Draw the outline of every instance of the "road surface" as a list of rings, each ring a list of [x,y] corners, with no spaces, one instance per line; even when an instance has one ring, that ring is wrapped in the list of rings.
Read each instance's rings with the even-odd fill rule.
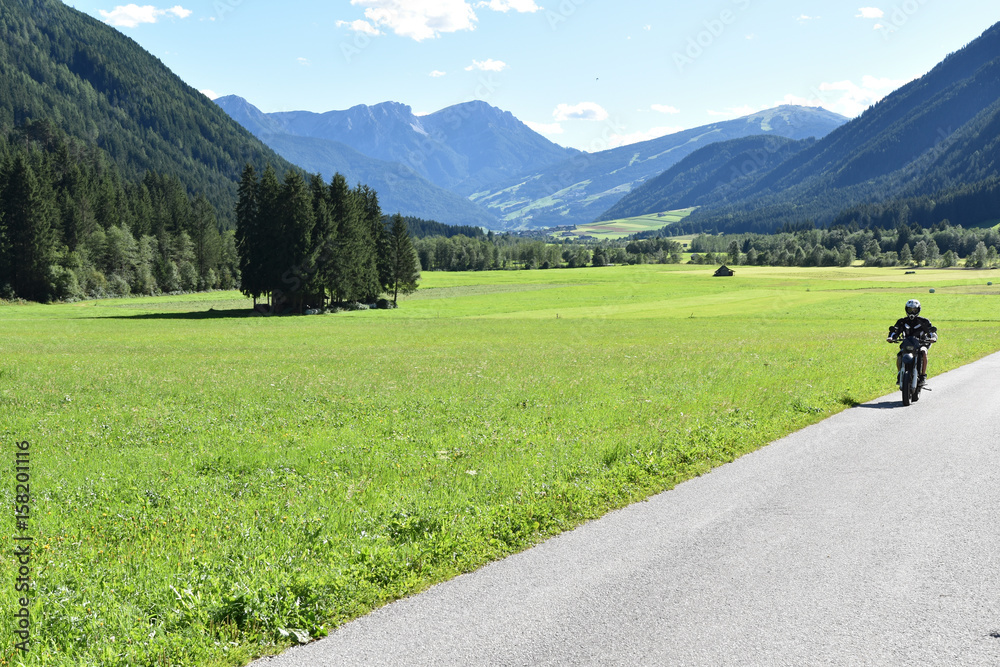
[[[898,392],[851,409],[659,495],[550,540],[537,547],[385,607],[339,629],[326,639],[254,663],[254,667],[413,665],[887,665],[1000,666],[1000,353],[931,380],[919,403],[903,409]]]

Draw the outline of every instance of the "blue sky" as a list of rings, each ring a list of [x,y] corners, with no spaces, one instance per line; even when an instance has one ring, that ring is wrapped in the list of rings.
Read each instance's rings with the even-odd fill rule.
[[[211,96],[237,94],[266,112],[295,110],[326,111],[389,101],[406,103],[419,115],[478,98],[511,113],[556,143],[589,151],[602,150],[787,103],[821,106],[852,118],[899,86],[919,76],[1000,20],[1000,5],[993,0],[864,0],[856,1],[714,0],[707,2],[576,0],[252,0],[169,0],[180,4],[117,4],[112,0],[67,0],[67,4],[115,27],[163,61],[187,83]]]

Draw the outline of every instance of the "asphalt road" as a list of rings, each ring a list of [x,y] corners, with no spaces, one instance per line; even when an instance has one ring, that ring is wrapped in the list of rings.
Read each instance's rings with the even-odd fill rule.
[[[1000,666],[1000,353],[931,380],[919,403],[903,409],[898,392],[844,412],[666,492],[550,540],[537,547],[388,606],[337,630],[323,640],[253,664],[257,667],[380,665],[942,665]]]

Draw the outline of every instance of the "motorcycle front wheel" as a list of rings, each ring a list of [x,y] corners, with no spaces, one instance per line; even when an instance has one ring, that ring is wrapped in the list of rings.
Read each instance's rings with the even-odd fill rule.
[[[911,394],[912,374],[909,372],[903,372],[901,387],[902,399],[903,406],[909,406],[911,402]]]

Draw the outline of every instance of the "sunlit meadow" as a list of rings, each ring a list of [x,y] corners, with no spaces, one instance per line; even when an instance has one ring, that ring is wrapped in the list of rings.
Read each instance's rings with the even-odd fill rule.
[[[875,269],[787,269],[738,267],[734,278],[712,278],[712,268],[681,265],[510,272],[425,274],[420,290],[394,310],[282,318],[250,317],[248,302],[235,293],[0,307],[0,431],[6,464],[0,467],[4,535],[13,536],[14,442],[31,444],[32,645],[26,657],[12,649],[15,567],[8,539],[0,573],[0,665],[236,665],[299,641],[309,641],[389,600],[413,593],[699,474],[835,412],[894,391],[894,350],[883,339],[908,298],[918,297],[941,334],[931,360],[931,376],[1000,349],[1000,289],[988,284],[995,272]]]

